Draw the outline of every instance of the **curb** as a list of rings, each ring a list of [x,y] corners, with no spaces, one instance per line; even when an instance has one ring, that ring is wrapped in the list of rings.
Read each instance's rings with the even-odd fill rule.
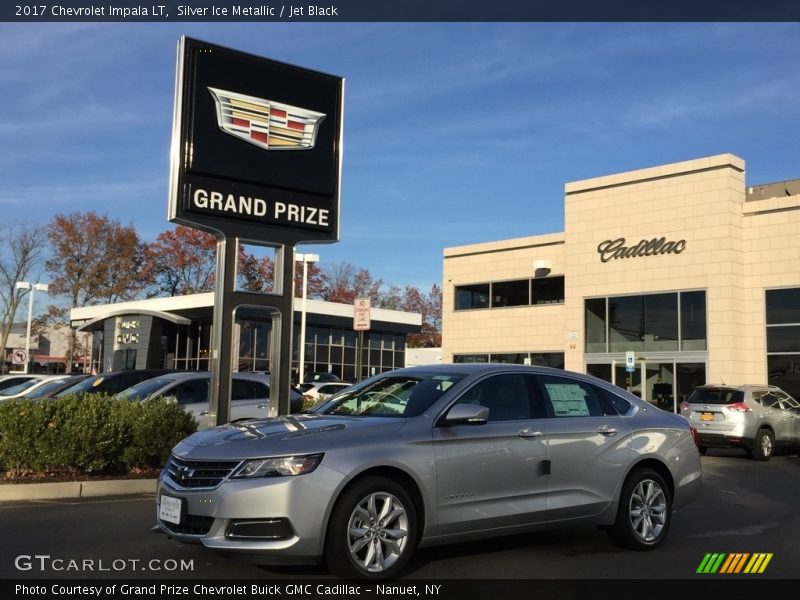
[[[7,501],[56,499],[95,497],[119,495],[155,493],[157,479],[144,479],[140,480],[111,480],[76,482],[17,484],[0,485],[0,502]]]

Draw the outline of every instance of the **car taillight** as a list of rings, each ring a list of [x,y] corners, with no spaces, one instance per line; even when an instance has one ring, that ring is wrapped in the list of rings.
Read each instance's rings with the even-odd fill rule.
[[[689,404],[687,401],[683,401],[680,405],[680,409],[681,411],[688,410],[689,408]]]
[[[745,402],[740,402],[738,403],[734,403],[727,406],[727,410],[734,412],[750,412],[751,410],[750,406]]]
[[[690,427],[690,431],[694,441],[695,445],[699,448],[701,444],[700,441],[700,437],[699,433],[695,427],[691,426]]]

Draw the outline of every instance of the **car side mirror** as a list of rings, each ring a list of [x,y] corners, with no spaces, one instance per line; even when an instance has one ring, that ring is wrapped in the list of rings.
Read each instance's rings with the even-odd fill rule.
[[[481,425],[487,423],[489,415],[489,408],[485,406],[473,404],[455,404],[444,418],[443,424],[448,425]]]
[[[172,395],[168,395],[170,396],[165,396],[163,397],[166,402],[173,404],[177,404],[178,402],[177,397]]]

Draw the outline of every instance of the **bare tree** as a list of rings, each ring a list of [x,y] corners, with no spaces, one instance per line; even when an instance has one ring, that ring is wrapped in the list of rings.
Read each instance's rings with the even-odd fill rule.
[[[7,224],[0,224],[0,320],[0,351],[4,351],[8,340],[9,332],[21,300],[30,290],[16,290],[15,282],[27,280],[39,265],[43,257],[46,241],[42,228],[35,226]],[[0,362],[0,372],[5,372],[5,355]]]
[[[373,304],[377,305],[380,296],[383,280],[375,279],[367,269],[357,267],[345,260],[322,268],[321,276],[323,285],[319,295],[322,300],[347,304],[353,304],[356,298],[370,298]]]

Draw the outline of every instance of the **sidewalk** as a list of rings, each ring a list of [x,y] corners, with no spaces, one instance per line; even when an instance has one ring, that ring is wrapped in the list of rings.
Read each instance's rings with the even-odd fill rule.
[[[46,483],[15,484],[11,483],[0,485],[0,502],[9,501],[78,498],[150,493],[155,493],[157,479],[123,479],[117,480],[81,481]]]

